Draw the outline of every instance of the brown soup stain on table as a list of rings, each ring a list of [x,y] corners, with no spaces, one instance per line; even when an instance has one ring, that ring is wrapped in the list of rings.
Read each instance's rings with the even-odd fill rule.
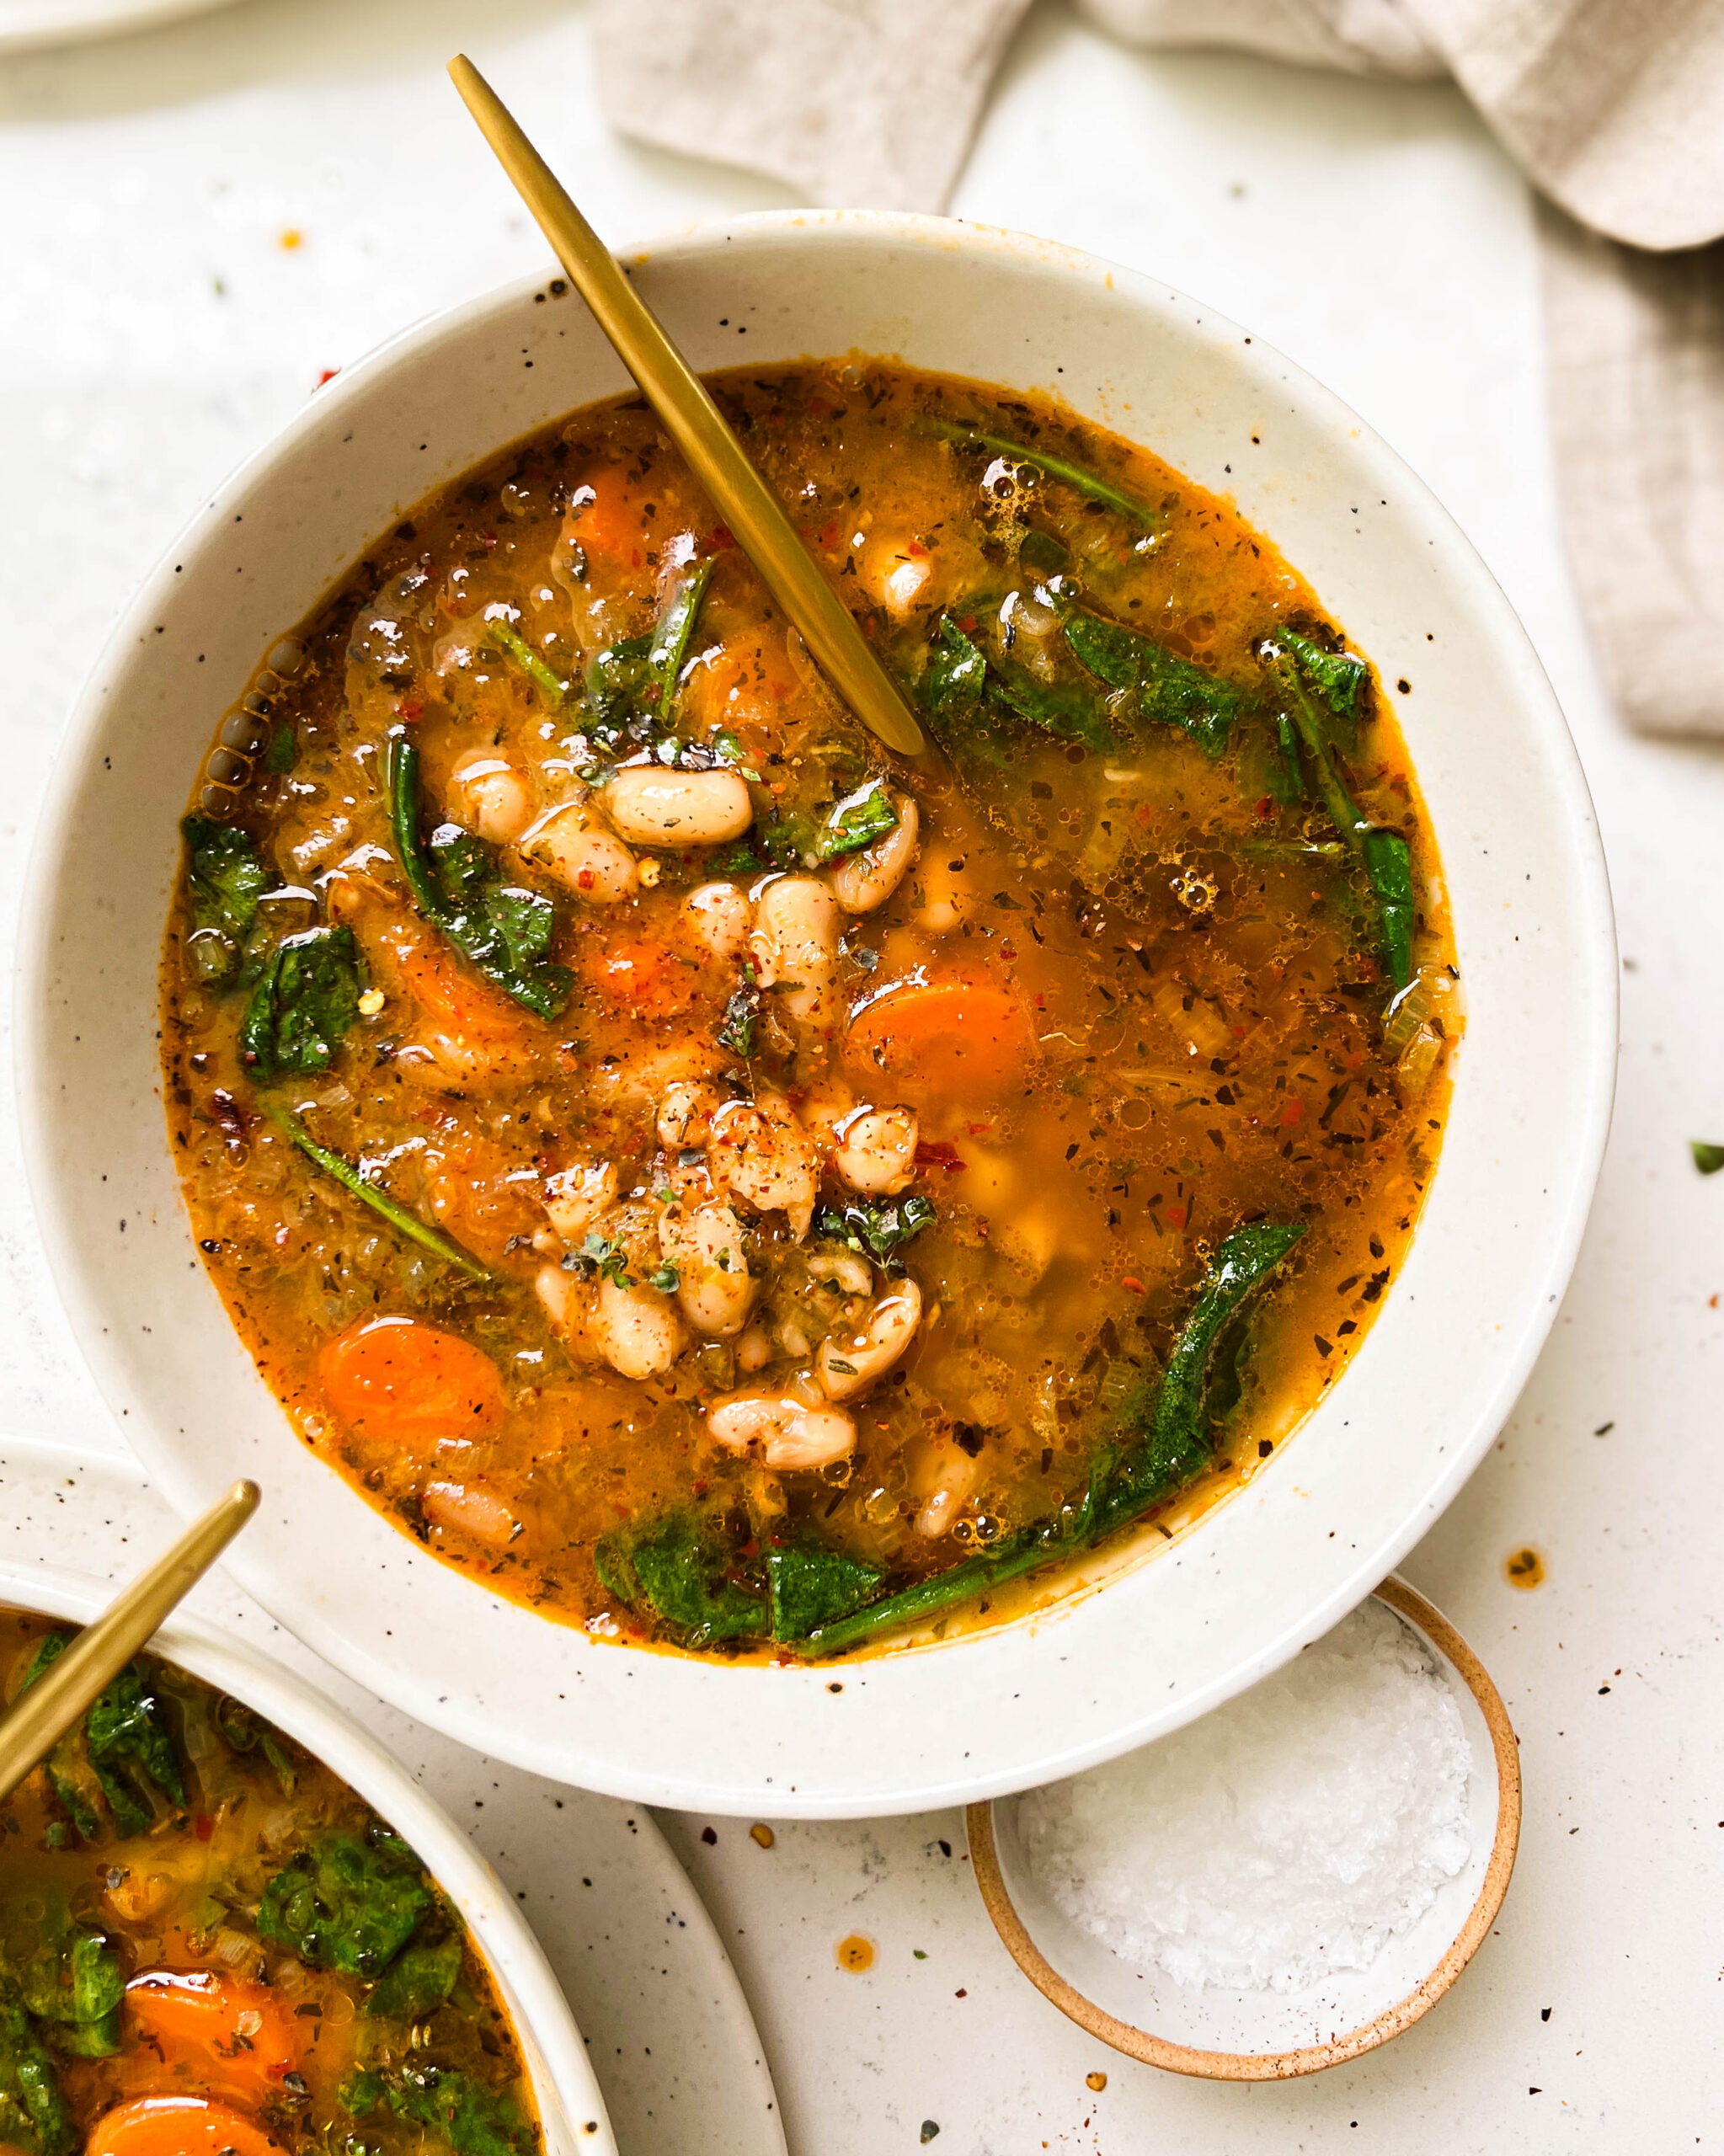
[[[1523,1591],[1531,1591],[1543,1585],[1546,1576],[1544,1561],[1540,1553],[1529,1545],[1522,1547],[1509,1555],[1504,1563],[1504,1576],[1511,1585]]]
[[[1086,1510],[1110,1419],[1154,1391],[1230,1236],[1259,1221],[1303,1230],[1204,1368],[1199,1435],[1155,1500],[1188,1515],[1261,1470],[1345,1367],[1396,1274],[1439,1151],[1461,1004],[1438,859],[1394,715],[1312,590],[1223,500],[1047,401],[855,360],[717,376],[715,389],[846,600],[956,759],[894,763],[837,707],[638,399],[589,408],[515,446],[413,510],[258,674],[209,760],[190,866],[255,865],[232,905],[194,880],[174,903],[162,974],[168,1124],[200,1248],[239,1332],[306,1443],[401,1529],[498,1591],[606,1638],[734,1654],[790,1653],[835,1609],[921,1588]],[[1026,461],[927,431],[953,417],[1076,462],[1150,507],[1147,525]],[[1409,847],[1402,959],[1357,841]],[[420,1222],[419,1241],[342,1187],[331,1158]],[[957,1625],[1009,1615],[1048,1574],[942,1616]],[[390,812],[409,765],[421,798],[404,842]],[[1322,746],[1300,746],[1288,675]]]
[[[835,1951],[838,1966],[851,1974],[865,1972],[873,1967],[877,1954],[873,1943],[862,1935],[852,1934],[840,1940]]]

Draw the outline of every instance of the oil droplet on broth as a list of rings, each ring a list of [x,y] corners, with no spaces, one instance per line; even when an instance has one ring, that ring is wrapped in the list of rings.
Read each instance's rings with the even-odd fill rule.
[[[1545,1569],[1541,1556],[1535,1549],[1527,1545],[1514,1550],[1504,1561],[1504,1575],[1510,1585],[1522,1591],[1530,1591],[1542,1585],[1545,1577]]]
[[[839,1967],[851,1973],[862,1973],[872,1967],[875,1956],[875,1949],[872,1942],[860,1935],[852,1934],[838,1943],[835,1956]]]

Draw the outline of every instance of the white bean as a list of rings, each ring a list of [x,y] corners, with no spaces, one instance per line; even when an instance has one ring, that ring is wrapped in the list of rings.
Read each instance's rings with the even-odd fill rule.
[[[638,888],[638,871],[633,854],[617,837],[602,827],[585,803],[570,803],[547,812],[519,840],[519,849],[526,858],[544,867],[577,895],[600,904],[615,903],[632,894]]]
[[[525,775],[495,750],[475,748],[464,753],[451,768],[449,782],[449,804],[451,815],[494,844],[514,843],[532,821],[534,803],[531,787]]]
[[[751,1374],[766,1367],[773,1358],[776,1351],[770,1331],[762,1325],[757,1322],[748,1327],[737,1342],[735,1357],[738,1368],[746,1373]]]
[[[698,1080],[677,1080],[667,1086],[660,1100],[656,1119],[656,1133],[661,1147],[668,1152],[703,1146],[707,1139],[711,1113],[723,1102],[724,1097],[715,1086]]]
[[[437,1481],[427,1484],[420,1494],[421,1510],[435,1527],[468,1534],[474,1540],[495,1548],[505,1547],[517,1532],[517,1524],[508,1506],[495,1494],[454,1481]]]
[[[715,960],[726,963],[738,957],[746,946],[754,912],[745,893],[731,883],[714,882],[698,886],[684,899],[682,911],[696,942]]]
[[[736,771],[724,768],[691,772],[646,765],[628,766],[616,774],[602,796],[605,812],[619,834],[641,845],[667,846],[714,844],[739,836],[753,823],[753,804],[745,782]]]
[[[584,1330],[592,1298],[585,1285],[560,1263],[548,1263],[539,1267],[534,1277],[534,1291],[553,1328],[578,1352],[584,1340]]]
[[[615,1201],[617,1192],[617,1171],[611,1162],[576,1164],[544,1179],[543,1202],[551,1223],[565,1241],[576,1243],[595,1219]]]
[[[921,1492],[924,1499],[915,1521],[915,1531],[929,1540],[937,1540],[950,1531],[967,1499],[972,1495],[980,1479],[982,1463],[953,1444],[942,1449],[931,1484],[923,1481]]]
[[[596,1353],[622,1376],[638,1380],[659,1375],[669,1369],[686,1344],[686,1335],[675,1305],[667,1295],[638,1281],[625,1288],[607,1277],[600,1281],[587,1326],[587,1336]]]
[[[708,1432],[728,1449],[739,1453],[758,1445],[765,1466],[781,1472],[816,1469],[849,1456],[855,1448],[857,1428],[851,1417],[835,1409],[812,1407],[794,1398],[742,1394],[716,1401],[707,1417]]]
[[[846,1118],[838,1128],[833,1164],[839,1176],[853,1191],[871,1195],[899,1195],[914,1177],[920,1126],[914,1113],[905,1107],[862,1109]]]
[[[816,1148],[782,1096],[763,1092],[753,1102],[728,1102],[715,1110],[711,1118],[708,1167],[714,1182],[758,1211],[784,1210],[798,1242],[807,1234],[818,1192],[819,1163]]]
[[[817,1373],[821,1386],[830,1399],[847,1399],[864,1390],[897,1362],[911,1342],[921,1321],[923,1300],[915,1280],[907,1278],[875,1305],[865,1329],[855,1334],[830,1336],[821,1343],[817,1358]]]
[[[754,928],[748,940],[761,986],[787,984],[782,1003],[792,1017],[817,1025],[835,1023],[838,1013],[835,990],[839,911],[831,891],[819,878],[786,875],[770,883],[758,899]]]
[[[830,872],[832,889],[841,907],[855,915],[873,910],[890,898],[904,879],[915,852],[919,830],[919,813],[913,799],[905,797],[894,799],[900,818],[896,826],[869,846],[841,859]]]
[[[677,1204],[667,1207],[660,1218],[659,1237],[662,1253],[680,1275],[676,1297],[684,1316],[695,1331],[710,1337],[731,1337],[745,1331],[757,1287],[749,1271],[742,1221],[729,1203],[707,1203],[686,1211]]]

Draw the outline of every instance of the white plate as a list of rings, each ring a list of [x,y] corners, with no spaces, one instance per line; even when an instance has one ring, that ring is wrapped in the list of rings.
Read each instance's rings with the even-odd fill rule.
[[[0,0],[0,55],[79,43],[139,30],[232,3],[230,0]]]
[[[1438,504],[1356,416],[1262,343],[1166,286],[1047,243],[923,218],[784,212],[687,234],[635,258],[635,280],[699,366],[863,350],[997,382],[1054,387],[1081,411],[1144,440],[1269,533],[1391,683],[1443,854],[1470,1012],[1440,1166],[1412,1250],[1361,1351],[1307,1423],[1244,1490],[1171,1546],[1153,1532],[1081,1567],[1091,1588],[1032,1620],[835,1670],[727,1666],[612,1647],[500,1599],[395,1531],[290,1434],[196,1258],[163,1131],[156,1033],[156,969],[188,782],[260,654],[404,508],[499,444],[627,381],[580,303],[521,284],[424,323],[341,375],[198,515],[115,635],[69,731],[38,841],[21,942],[19,1068],[27,1151],[47,1246],[76,1332],[125,1433],[176,1505],[187,1511],[243,1467],[270,1494],[232,1563],[257,1597],[349,1675],[453,1734],[559,1779],[681,1808],[841,1817],[973,1799],[1067,1774],[1189,1721],[1322,1635],[1388,1572],[1447,1503],[1497,1433],[1551,1323],[1585,1222],[1609,1119],[1616,1042],[1615,943],[1601,851],[1574,750],[1533,651],[1498,588]]]
[[[500,1876],[533,1929],[581,2029],[622,2156],[785,2156],[776,2096],[749,2007],[713,1925],[681,1867],[646,1810],[558,1786],[472,1753],[378,1701],[328,1668],[216,1573],[199,1586],[185,1609],[324,1694],[384,1746],[451,1817]],[[136,1470],[119,1460],[14,1440],[0,1445],[0,1599],[28,1595],[32,1580],[92,1582],[99,1598],[136,1572],[176,1531],[175,1517]]]

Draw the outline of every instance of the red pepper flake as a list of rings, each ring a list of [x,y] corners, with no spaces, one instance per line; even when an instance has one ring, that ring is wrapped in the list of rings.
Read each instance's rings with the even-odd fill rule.
[[[964,1171],[968,1166],[951,1144],[945,1141],[923,1141],[918,1143],[914,1158],[917,1167],[938,1167],[949,1173]]]
[[[908,543],[907,552],[910,558],[926,558],[929,552],[928,547],[918,540],[911,539]]]
[[[207,1843],[211,1839],[213,1833],[213,1818],[209,1815],[200,1814],[195,1819],[195,1828],[196,1838],[200,1842]]]
[[[1168,1225],[1176,1230],[1183,1230],[1187,1224],[1188,1216],[1188,1208],[1181,1206],[1168,1209],[1165,1216]]]
[[[396,716],[409,724],[422,718],[425,707],[423,700],[417,698],[409,698],[398,702],[395,707]]]
[[[702,1844],[708,1846],[715,1846],[718,1840],[717,1832],[710,1824],[702,1828],[701,1837]]]
[[[973,1136],[983,1135],[991,1131],[992,1126],[990,1123],[969,1123],[967,1126],[968,1134]]]
[[[737,543],[728,526],[719,524],[714,527],[708,539],[708,551],[716,552],[735,548]]]
[[[1146,1294],[1145,1284],[1134,1276],[1126,1275],[1122,1278],[1122,1286],[1132,1293],[1140,1295]]]
[[[323,369],[320,371],[316,387],[319,388],[335,378],[340,369],[331,367]]]
[[[841,531],[840,520],[835,516],[824,526],[817,536],[817,544],[824,551],[833,551],[836,547]]]
[[[1278,1118],[1279,1127],[1290,1128],[1302,1122],[1305,1111],[1305,1102],[1300,1099],[1296,1098],[1288,1102],[1284,1107]]]
[[[1268,820],[1274,816],[1274,805],[1272,797],[1266,795],[1259,798],[1254,808],[1253,814],[1258,819]]]
[[[1001,947],[1002,957],[1008,961],[1015,960],[1018,954],[1014,945],[1008,942],[1002,944]]]
[[[958,625],[965,635],[973,636],[976,631],[977,624],[976,618],[973,614],[959,618]]]
[[[583,868],[578,872],[576,878],[577,887],[583,890],[592,889],[595,879],[595,872],[590,868]]]

